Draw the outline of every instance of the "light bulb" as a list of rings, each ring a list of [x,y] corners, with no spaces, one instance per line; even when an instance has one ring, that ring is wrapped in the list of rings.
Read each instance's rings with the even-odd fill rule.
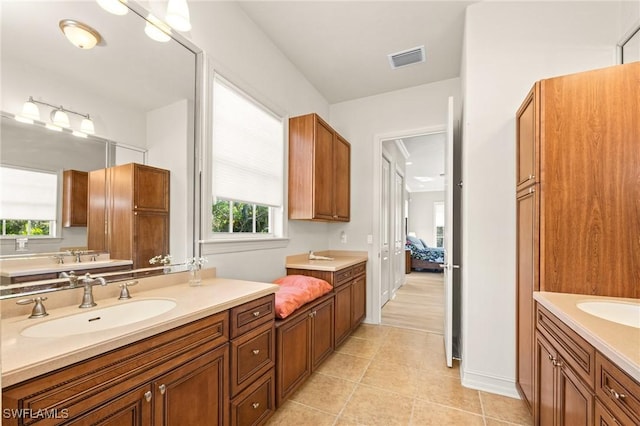
[[[52,123],[56,126],[64,128],[68,128],[70,127],[70,123],[68,115],[61,109],[56,109],[58,110],[53,110],[51,113],[51,117]]]
[[[113,14],[118,15],[126,15],[130,9],[124,4],[128,1],[124,0],[97,0],[97,3],[106,11]]]
[[[38,107],[33,101],[32,97],[30,97],[28,101],[24,103],[22,110],[22,116],[34,120],[40,120],[40,112]]]
[[[188,6],[186,0],[169,0],[167,7],[166,17],[165,18],[168,24],[173,28],[179,31],[187,31],[191,30],[190,16]]]
[[[94,124],[90,117],[87,114],[87,117],[82,119],[81,124],[81,131],[87,134],[93,134],[95,133],[95,129]]]
[[[147,22],[145,26],[145,33],[152,39],[156,41],[163,42],[167,42],[172,38],[167,34],[171,31],[168,26],[153,15],[149,14],[147,18]]]

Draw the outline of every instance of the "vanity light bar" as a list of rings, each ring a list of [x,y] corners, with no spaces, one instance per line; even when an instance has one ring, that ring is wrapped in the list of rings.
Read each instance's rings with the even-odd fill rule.
[[[35,120],[40,121],[40,112],[37,104],[45,105],[52,108],[50,115],[52,124],[47,124],[48,128],[57,130],[61,128],[71,128],[67,113],[71,113],[83,117],[81,125],[80,131],[73,131],[73,134],[80,137],[85,137],[89,134],[95,134],[95,129],[94,124],[88,113],[84,114],[65,108],[61,105],[57,106],[47,102],[34,100],[31,95],[28,100],[23,106],[22,112],[21,116],[16,116],[16,120],[23,122],[31,123]]]

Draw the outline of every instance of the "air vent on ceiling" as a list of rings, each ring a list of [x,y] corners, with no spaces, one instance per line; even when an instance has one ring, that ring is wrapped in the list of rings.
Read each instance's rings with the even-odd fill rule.
[[[425,51],[424,46],[421,46],[391,54],[388,55],[389,60],[392,70],[398,68],[421,62],[425,62]]]

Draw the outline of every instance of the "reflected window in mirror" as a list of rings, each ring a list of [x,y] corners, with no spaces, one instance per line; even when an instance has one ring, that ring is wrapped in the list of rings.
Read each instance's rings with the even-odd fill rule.
[[[0,166],[0,188],[2,195],[0,199],[0,218],[2,222],[2,236],[17,236],[21,235],[55,237],[56,231],[58,176],[56,172],[50,172],[17,168],[5,166]]]
[[[215,76],[213,84],[213,137],[211,142],[212,160],[211,170],[210,217],[207,232],[211,240],[246,239],[265,239],[282,237],[283,222],[284,162],[284,120],[262,104],[219,76]]]

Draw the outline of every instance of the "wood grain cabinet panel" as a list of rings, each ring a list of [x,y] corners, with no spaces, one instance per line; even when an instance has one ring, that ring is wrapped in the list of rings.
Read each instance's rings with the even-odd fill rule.
[[[288,202],[290,219],[329,221],[350,221],[350,144],[315,113],[302,116],[289,118],[289,197]]]
[[[231,425],[251,426],[264,424],[272,415],[276,411],[275,398],[275,378],[273,370],[271,370],[260,378],[235,398],[231,404]]]
[[[87,227],[88,194],[88,172],[73,170],[65,170],[63,173],[63,189],[62,212],[62,227]]]

